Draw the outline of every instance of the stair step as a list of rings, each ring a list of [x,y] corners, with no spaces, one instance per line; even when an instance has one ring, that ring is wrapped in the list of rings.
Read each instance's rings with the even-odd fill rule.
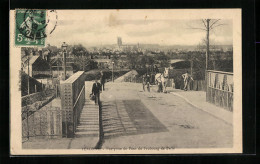
[[[83,126],[85,127],[90,126],[99,126],[99,124],[97,123],[90,124],[88,123],[81,123],[76,127]]]
[[[84,112],[93,111],[99,111],[99,109],[97,108],[93,108],[89,107],[86,109],[82,109],[82,113],[84,110]]]
[[[79,117],[83,117],[84,119],[84,117],[93,118],[94,116],[94,118],[99,116],[99,114],[83,114]]]
[[[91,122],[100,121],[98,119],[79,119],[80,122]]]
[[[86,118],[82,117],[84,118],[80,118],[80,120],[91,121],[95,120],[99,120],[98,117],[90,117]]]
[[[80,126],[85,126],[83,127],[90,126],[95,126],[93,125],[99,126],[99,124],[97,123],[90,124],[86,123],[81,123],[77,126],[79,127]]]
[[[81,132],[89,132],[98,133],[99,131],[99,129],[78,129],[77,128],[76,133]]]
[[[89,121],[95,120],[99,120],[98,117],[93,117],[95,118],[91,117],[80,117],[80,120],[88,120],[86,121],[90,120]]]
[[[74,134],[79,135],[83,135],[94,134],[98,134],[98,131],[78,131]]]
[[[89,120],[98,120],[98,117],[80,117],[80,119]]]
[[[98,116],[100,114],[96,113],[81,113],[81,116],[86,117],[94,116]]]
[[[79,119],[79,122],[91,122],[89,123],[94,122],[99,122],[99,120],[97,119]]]
[[[79,126],[78,125],[77,130],[80,129],[95,129],[93,128],[99,129],[99,126],[97,125],[93,125],[89,126]]]
[[[86,132],[91,133],[99,133],[99,129],[93,129],[95,130],[89,129],[85,130],[77,130],[76,133]]]
[[[82,123],[77,126],[77,127],[81,128],[82,127],[94,126],[98,126],[99,128],[99,123],[86,124]]]
[[[92,100],[90,100],[87,98],[84,104],[84,106],[80,113],[80,115],[78,125],[76,129],[75,136],[76,137],[87,137],[98,136],[99,134],[99,106],[95,104],[94,103]]]
[[[89,133],[85,134],[75,134],[76,139],[77,138],[84,137],[97,137],[100,135],[97,133]]]
[[[92,113],[82,113],[81,112],[80,117],[98,117],[99,113],[98,112],[94,112]]]
[[[86,119],[81,120],[80,118],[79,122],[82,123],[80,122],[85,123],[99,122],[99,120],[97,119],[93,120],[95,119],[92,120]]]
[[[84,119],[86,119],[84,118],[89,119],[98,119],[98,115],[96,116],[90,116],[92,117],[87,116],[79,117]]]
[[[99,123],[98,119],[97,121],[79,121],[79,124],[91,124],[89,125],[94,124],[99,124]]]
[[[89,126],[93,127],[91,126],[95,126],[99,128],[99,124],[91,124],[93,125],[89,124],[87,125],[81,124],[80,124],[76,127],[79,128],[84,128]]]

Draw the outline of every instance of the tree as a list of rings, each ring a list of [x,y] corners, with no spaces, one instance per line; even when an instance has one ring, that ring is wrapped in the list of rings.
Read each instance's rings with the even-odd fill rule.
[[[145,55],[141,56],[140,55],[137,62],[138,64],[141,68],[145,68],[147,64],[148,65],[153,65],[155,63],[155,59],[154,61],[153,57]]]
[[[86,49],[83,45],[79,44],[77,45],[75,45],[69,48],[70,50],[69,51],[75,56],[86,56],[88,54]]]
[[[74,56],[74,62],[75,66],[77,69],[78,70],[84,71],[86,70],[86,66],[89,59],[88,58],[89,54],[87,50],[83,45],[79,44],[78,45],[74,45],[68,48],[69,49],[68,52]]]
[[[208,70],[209,57],[210,49],[209,50],[210,44],[209,40],[210,35],[210,31],[219,26],[225,25],[220,23],[219,24],[220,19],[202,19],[201,21],[203,25],[203,27],[201,28],[197,28],[193,27],[192,29],[197,29],[201,30],[206,31],[206,60],[205,69]],[[205,76],[206,86],[208,86],[207,73],[205,73]],[[208,91],[205,93],[208,94]],[[208,97],[207,95],[206,97]]]
[[[130,65],[131,69],[135,69],[137,64],[138,58],[138,54],[136,53],[129,52],[127,56],[127,59]]]
[[[161,67],[168,67],[169,65],[169,63],[170,57],[163,52],[161,52],[155,56],[155,58],[158,62],[159,60],[160,66]]]
[[[116,53],[114,56],[113,54],[112,62],[114,62],[115,66],[118,66],[119,58],[119,57]]]
[[[206,31],[206,40],[205,38],[206,46],[206,70],[208,70],[208,63],[210,50],[209,46],[210,48],[209,36],[210,38],[210,31],[219,26],[226,25],[224,24],[219,23],[220,19],[202,19],[201,21],[203,25],[203,27],[191,27],[191,29],[196,29]]]
[[[93,60],[87,60],[86,65],[86,67],[90,69],[90,70],[93,69],[97,69],[98,67],[98,63]]]

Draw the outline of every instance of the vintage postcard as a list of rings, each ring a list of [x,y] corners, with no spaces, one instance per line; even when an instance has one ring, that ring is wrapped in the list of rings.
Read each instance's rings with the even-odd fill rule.
[[[117,10],[58,10],[28,9],[10,10],[10,151],[11,155],[90,154],[185,154],[242,153],[242,61],[241,9],[145,9]]]

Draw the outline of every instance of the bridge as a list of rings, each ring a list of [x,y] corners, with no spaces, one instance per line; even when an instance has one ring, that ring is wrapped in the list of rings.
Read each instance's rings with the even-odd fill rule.
[[[85,76],[84,72],[78,72],[60,84],[60,98],[57,98],[42,108],[29,114],[24,114],[23,127],[24,148],[40,148],[44,147],[52,148],[75,149],[98,148],[119,148],[130,147],[134,148],[143,147],[193,148],[202,147],[232,147],[232,119],[230,109],[224,111],[212,104],[206,102],[206,95],[205,91],[184,91],[168,88],[168,92],[173,92],[174,94],[156,93],[156,86],[152,86],[150,92],[142,92],[142,84],[133,82],[108,82],[106,85],[106,90],[101,93],[101,106],[95,105],[93,101],[89,100],[89,96],[92,86],[92,81],[85,81]],[[195,98],[198,103],[194,105],[177,95],[187,96]],[[215,82],[211,81],[217,72],[213,72],[210,85],[213,89]],[[51,138],[51,144],[48,144],[47,138]],[[200,105],[207,107],[204,109],[199,109]],[[224,81],[228,81],[227,77],[223,76]],[[201,95],[205,95],[204,99],[200,99]],[[213,95],[211,90],[209,95]],[[26,142],[28,139],[32,142]],[[212,113],[208,109],[213,111]]]

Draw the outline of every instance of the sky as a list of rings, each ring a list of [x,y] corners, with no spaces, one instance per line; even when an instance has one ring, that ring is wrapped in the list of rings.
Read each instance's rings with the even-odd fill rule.
[[[75,44],[81,44],[88,47],[93,46],[111,44],[117,44],[117,37],[121,37],[124,44],[149,44],[172,45],[195,45],[202,44],[207,32],[205,31],[193,28],[203,28],[204,26],[201,20],[202,19],[185,17],[183,19],[181,14],[173,14],[169,12],[165,12],[161,10],[152,11],[144,10],[75,10],[58,10],[57,13],[58,18],[57,21],[57,26],[53,32],[47,37],[47,44],[55,45],[58,46],[65,42],[72,45]],[[232,45],[233,41],[232,23],[232,19],[222,19],[217,23],[224,24],[213,29],[210,33],[210,43],[218,45]]]

